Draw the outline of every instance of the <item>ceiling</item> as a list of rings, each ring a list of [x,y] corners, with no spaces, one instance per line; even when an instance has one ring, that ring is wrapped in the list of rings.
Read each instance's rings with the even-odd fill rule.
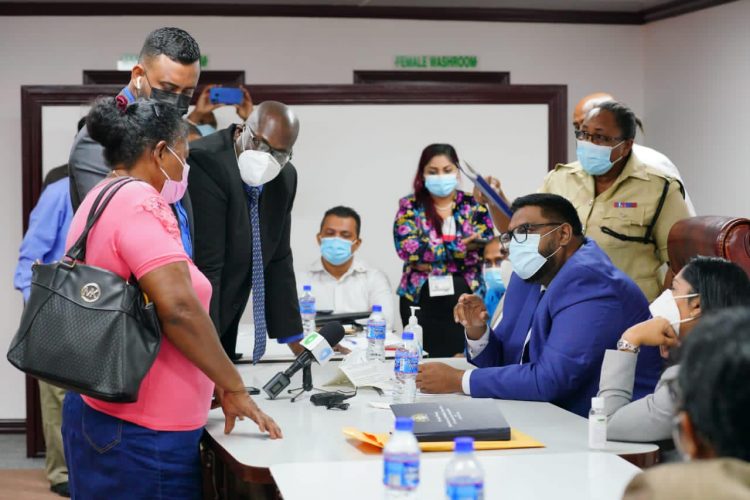
[[[311,17],[407,19],[452,20],[497,22],[595,23],[606,24],[642,24],[738,0],[160,0],[156,2],[149,0],[0,0],[0,16],[24,15],[61,16],[112,15],[187,15]],[[180,10],[174,7],[181,4]]]
[[[228,3],[248,5],[326,5],[347,6],[387,7],[447,8],[499,8],[561,10],[574,10],[636,12],[672,2],[674,0],[231,0],[223,3]],[[75,3],[103,3],[110,4],[133,3],[142,3],[144,0],[79,0]],[[160,0],[160,3],[207,3],[206,0]],[[0,3],[35,3],[28,0],[2,0]],[[45,0],[45,3],[71,3],[66,0]]]

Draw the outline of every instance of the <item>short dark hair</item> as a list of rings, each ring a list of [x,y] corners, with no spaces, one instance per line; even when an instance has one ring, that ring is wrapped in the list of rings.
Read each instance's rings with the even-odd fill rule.
[[[524,196],[515,199],[511,207],[511,212],[514,213],[521,208],[529,206],[535,206],[539,207],[546,218],[553,219],[567,223],[571,225],[574,236],[583,236],[582,224],[576,210],[570,201],[560,195],[545,193],[536,193]]]
[[[697,434],[712,448],[719,457],[731,457],[750,462],[750,419],[747,412],[750,404],[750,307],[737,307],[722,310],[707,316],[697,324],[683,344],[684,353],[680,367],[678,382],[682,408],[688,414]]]
[[[331,215],[336,216],[342,218],[353,218],[355,222],[356,232],[356,236],[359,238],[361,227],[361,219],[359,214],[353,209],[349,207],[343,206],[336,206],[326,211],[321,221],[320,230],[322,230],[324,223],[326,218]]]
[[[123,109],[117,105],[115,97],[99,98],[88,114],[86,123],[90,136],[104,147],[104,158],[111,167],[121,165],[127,169],[133,166],[143,153],[150,148],[154,148],[159,141],[165,140],[170,146],[187,137],[187,127],[178,110],[174,106],[151,100],[138,100],[129,104]]]
[[[701,314],[705,314],[730,307],[737,306],[750,306],[750,279],[745,271],[736,264],[725,259],[717,257],[695,256],[687,263],[682,272],[682,277],[700,297]]]
[[[622,139],[635,139],[637,128],[640,128],[643,132],[643,126],[642,122],[628,106],[616,101],[606,101],[597,105],[594,109],[599,109],[607,111],[613,114],[618,127],[621,132]]]
[[[142,61],[146,58],[155,57],[164,54],[170,59],[183,65],[192,64],[200,59],[200,49],[198,44],[192,36],[182,29],[171,27],[162,27],[151,32],[147,37],[141,50],[138,61]]]

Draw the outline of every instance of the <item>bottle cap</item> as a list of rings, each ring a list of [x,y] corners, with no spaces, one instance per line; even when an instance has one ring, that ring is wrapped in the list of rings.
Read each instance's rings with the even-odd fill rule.
[[[402,334],[402,339],[405,340],[414,340],[414,333],[410,331],[404,331]]]
[[[372,311],[375,312],[380,312],[382,311],[382,307],[379,305],[373,305]]]
[[[396,420],[395,427],[396,431],[406,431],[410,432],[413,431],[413,422],[412,418],[408,417],[398,417]]]
[[[303,291],[311,291],[311,285],[304,285],[303,287]]]
[[[474,448],[474,439],[471,437],[457,437],[454,441],[454,446],[455,452],[460,453],[466,453],[473,452]]]
[[[593,409],[598,409],[596,410],[604,409],[605,405],[605,401],[604,398],[600,397],[593,397],[591,401],[591,405]]]

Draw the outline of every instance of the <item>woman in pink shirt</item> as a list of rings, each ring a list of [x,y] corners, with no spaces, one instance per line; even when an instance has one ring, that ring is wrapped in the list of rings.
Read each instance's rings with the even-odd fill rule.
[[[249,417],[274,439],[282,436],[277,424],[257,407],[245,390],[242,378],[223,350],[208,312],[212,286],[185,253],[177,220],[169,205],[178,202],[186,191],[189,167],[185,162],[188,153],[187,128],[176,109],[168,104],[142,100],[130,104],[110,98],[97,101],[86,119],[90,136],[104,146],[104,156],[113,169],[109,176],[88,194],[73,218],[67,240],[69,248],[81,233],[94,200],[104,186],[121,176],[138,179],[125,185],[113,198],[88,236],[86,263],[112,271],[125,279],[134,274],[142,289],[155,304],[164,336],[157,358],[141,384],[136,403],[110,403],[69,392],[63,406],[63,435],[71,491],[73,498],[200,498],[201,487],[199,442],[215,388],[226,418],[225,432],[231,432],[236,418]]]

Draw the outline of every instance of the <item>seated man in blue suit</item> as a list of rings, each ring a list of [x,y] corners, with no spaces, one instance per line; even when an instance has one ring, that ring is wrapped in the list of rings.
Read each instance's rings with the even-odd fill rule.
[[[550,194],[532,194],[515,200],[508,232],[500,236],[514,270],[506,295],[503,317],[493,332],[487,326],[487,312],[483,301],[476,295],[463,295],[455,309],[455,317],[466,329],[468,359],[479,369],[462,371],[441,363],[426,363],[420,366],[416,384],[424,393],[465,392],[473,397],[541,401],[550,402],[582,416],[587,414],[591,400],[597,393],[601,367],[606,349],[614,349],[619,338],[628,327],[649,318],[649,305],[644,295],[632,280],[614,266],[597,244],[584,236],[581,222],[573,205],[563,197]],[[657,348],[641,351],[636,372],[635,397],[639,398],[653,391],[661,370],[661,362]]]

